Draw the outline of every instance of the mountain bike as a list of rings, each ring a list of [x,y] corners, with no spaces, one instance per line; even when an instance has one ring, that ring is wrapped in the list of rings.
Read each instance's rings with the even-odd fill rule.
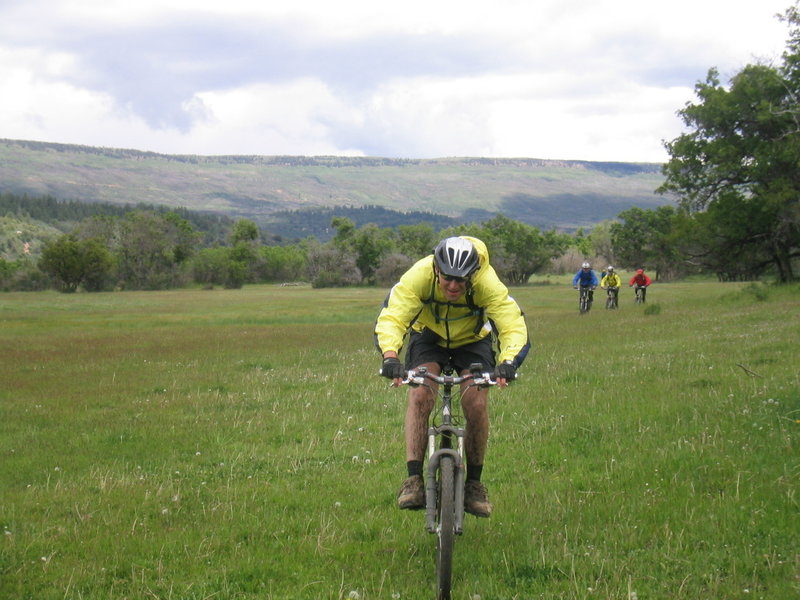
[[[579,299],[579,308],[580,314],[584,314],[589,312],[591,308],[593,299],[592,296],[592,288],[589,286],[580,286]]]
[[[610,309],[612,310],[618,308],[618,288],[611,287],[607,289],[606,309]]]
[[[409,372],[402,383],[414,386],[425,386],[440,397],[440,407],[430,414],[428,432],[428,465],[425,483],[426,517],[426,531],[437,536],[436,568],[437,596],[438,600],[449,600],[451,596],[452,564],[455,536],[463,534],[464,520],[464,489],[466,470],[464,458],[464,429],[453,412],[453,400],[459,398],[465,389],[455,393],[453,388],[465,383],[470,387],[488,387],[496,384],[492,374],[482,372],[483,365],[476,363],[470,365],[468,374],[456,375],[452,366],[445,366],[441,375],[429,372],[424,366]],[[442,386],[437,391],[429,382]]]
[[[638,304],[644,303],[645,299],[645,292],[646,286],[635,285],[635,303]]]

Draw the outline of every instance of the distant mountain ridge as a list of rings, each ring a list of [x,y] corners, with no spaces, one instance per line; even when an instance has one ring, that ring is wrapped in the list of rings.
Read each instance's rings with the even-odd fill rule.
[[[672,203],[672,199],[653,192],[663,181],[660,164],[479,157],[424,159],[326,156],[170,155],[131,150],[18,140],[0,139],[0,191],[33,196],[49,195],[59,199],[120,204],[153,204],[252,219],[266,229],[279,231],[307,211],[325,214],[339,207],[361,209],[378,207],[423,218],[428,213],[458,222],[477,220],[499,213],[542,228],[572,229],[590,226],[633,206],[649,208]]]

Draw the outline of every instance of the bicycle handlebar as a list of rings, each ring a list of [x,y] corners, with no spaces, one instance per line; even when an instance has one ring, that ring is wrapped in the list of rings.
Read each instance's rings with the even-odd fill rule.
[[[441,374],[437,375],[430,372],[424,368],[408,371],[406,377],[401,383],[414,386],[419,385],[424,385],[426,380],[442,385],[457,385],[471,381],[471,386],[486,387],[498,385],[494,374],[487,372],[482,373],[477,371],[471,372],[464,375],[445,375]]]

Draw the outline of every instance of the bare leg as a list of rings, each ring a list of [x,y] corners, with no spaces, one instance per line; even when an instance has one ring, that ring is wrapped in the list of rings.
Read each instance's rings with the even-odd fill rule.
[[[434,404],[435,392],[424,386],[419,386],[409,390],[407,408],[405,418],[406,461],[415,460],[423,462],[427,445],[427,436],[428,418]],[[438,374],[440,370],[438,363],[428,363],[424,365],[432,373]]]
[[[488,390],[484,389],[470,388],[462,392],[462,407],[466,421],[465,450],[467,465],[467,478],[465,482],[465,488],[464,507],[465,511],[479,517],[490,517],[493,507],[489,500],[486,488],[480,481],[480,476],[484,461],[488,439],[489,423],[487,406]]]
[[[462,394],[462,407],[466,421],[465,450],[468,465],[483,465],[488,441],[489,429],[489,419],[487,405],[488,389],[469,388]]]

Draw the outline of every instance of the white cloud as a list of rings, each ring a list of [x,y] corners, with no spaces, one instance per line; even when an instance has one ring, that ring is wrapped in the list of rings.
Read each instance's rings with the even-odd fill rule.
[[[360,154],[414,157],[481,155],[658,162],[667,158],[661,140],[675,138],[682,126],[674,113],[693,98],[693,85],[713,66],[730,76],[750,61],[779,58],[789,31],[773,15],[786,9],[790,0],[767,0],[739,5],[720,0],[674,0],[670,4],[629,0],[436,0],[408,0],[400,5],[364,0],[271,2],[238,0],[57,0],[24,0],[0,4],[0,137],[135,148],[170,153],[229,154]]]
[[[203,154],[260,154],[264,155],[287,154],[303,154],[318,155],[337,154],[360,155],[359,149],[334,146],[330,138],[331,123],[341,126],[358,126],[358,116],[353,109],[334,96],[323,83],[310,79],[303,79],[283,85],[256,85],[224,91],[203,92],[197,96],[206,111],[206,118],[198,122],[190,133],[184,137],[184,152]]]

